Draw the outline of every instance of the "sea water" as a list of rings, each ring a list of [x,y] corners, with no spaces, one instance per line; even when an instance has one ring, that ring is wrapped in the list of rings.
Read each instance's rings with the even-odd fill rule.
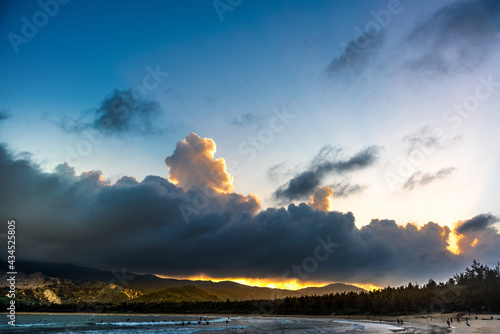
[[[0,332],[19,333],[77,333],[100,334],[109,333],[113,334],[150,333],[170,333],[174,334],[183,333],[216,333],[220,334],[233,333],[282,333],[293,334],[316,333],[392,333],[403,328],[390,325],[358,321],[350,321],[326,318],[290,317],[236,316],[201,316],[201,324],[199,315],[136,315],[82,314],[16,314],[16,326],[7,325],[7,316],[0,325]]]

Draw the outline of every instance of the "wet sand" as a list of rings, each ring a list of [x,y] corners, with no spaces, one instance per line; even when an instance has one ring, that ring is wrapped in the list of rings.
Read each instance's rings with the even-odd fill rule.
[[[398,326],[397,321],[398,318],[404,320],[404,325],[399,327],[405,328],[405,331],[400,331],[400,333],[448,333],[461,334],[465,333],[482,334],[500,334],[500,315],[496,314],[478,314],[470,313],[470,315],[463,313],[456,313],[444,314],[436,313],[425,315],[415,315],[395,317],[381,316],[383,317],[370,316],[368,319],[367,316],[333,316],[334,318],[352,320],[356,320],[380,322]],[[446,321],[446,319],[453,318],[453,322],[449,328]],[[470,326],[466,325],[465,315],[468,317]],[[460,315],[460,322],[457,322],[457,315]],[[490,319],[493,315],[493,320]],[[476,321],[476,315],[478,318]]]

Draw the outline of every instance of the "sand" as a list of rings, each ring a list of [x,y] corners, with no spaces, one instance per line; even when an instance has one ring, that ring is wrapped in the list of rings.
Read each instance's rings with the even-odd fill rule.
[[[404,327],[406,330],[398,333],[449,333],[460,334],[464,333],[485,334],[500,334],[500,315],[496,314],[477,314],[471,313],[470,315],[462,313],[438,314],[402,316],[398,318],[404,320],[404,325],[399,327]],[[335,316],[335,318],[369,321],[375,321],[395,325],[397,326],[397,317],[385,317],[387,316],[378,317],[370,316],[368,320],[366,316],[354,316],[350,317],[342,316]],[[453,322],[449,328],[446,322],[447,318],[452,318]],[[466,326],[465,316],[468,317],[470,326]],[[460,322],[457,322],[457,315],[461,315]],[[492,315],[494,320],[490,319]],[[476,315],[478,318],[476,321]]]

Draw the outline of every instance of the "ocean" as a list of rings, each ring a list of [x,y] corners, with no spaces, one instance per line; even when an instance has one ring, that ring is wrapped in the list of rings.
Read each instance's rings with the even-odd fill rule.
[[[220,334],[233,333],[285,333],[289,334],[322,333],[372,333],[376,334],[391,333],[403,329],[396,326],[373,322],[351,321],[327,318],[299,317],[286,317],[238,316],[202,316],[199,324],[200,316],[194,315],[142,315],[80,314],[16,314],[16,326],[7,325],[8,318],[4,315],[5,319],[0,323],[0,332],[19,333],[81,333],[96,334],[167,333],[175,334],[180,333],[216,333]]]

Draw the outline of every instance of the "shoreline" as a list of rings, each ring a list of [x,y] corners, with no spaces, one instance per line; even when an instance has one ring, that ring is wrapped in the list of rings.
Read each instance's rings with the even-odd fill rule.
[[[426,333],[446,333],[461,334],[465,333],[482,334],[495,334],[500,333],[500,314],[477,314],[471,313],[469,317],[468,315],[470,326],[466,326],[465,316],[463,312],[458,313],[442,314],[438,313],[422,315],[386,316],[379,316],[353,315],[349,316],[335,315],[291,315],[269,314],[195,314],[151,313],[94,313],[84,312],[80,313],[74,312],[70,313],[62,312],[17,312],[18,315],[98,315],[106,316],[108,315],[123,316],[137,316],[170,317],[174,316],[187,317],[218,317],[222,318],[235,317],[242,317],[289,318],[326,318],[334,320],[352,322],[387,325],[397,327],[391,330],[395,333],[408,331]],[[455,319],[449,328],[446,322],[450,318]],[[397,323],[398,318],[404,321],[403,326]],[[456,322],[457,316],[460,316],[461,322]],[[493,316],[493,320],[489,319]]]
[[[423,315],[385,316],[368,316],[359,316],[361,315],[349,316],[347,320],[352,321],[371,322],[375,322],[398,326],[397,321],[398,318],[404,320],[404,325],[400,326],[408,329],[430,331],[440,333],[446,333],[461,334],[465,333],[484,334],[496,334],[500,333],[500,315],[492,313],[490,314],[483,314],[467,313],[470,326],[466,325],[464,312],[455,312],[447,314],[435,313]],[[447,325],[446,320],[450,318],[454,319],[450,326]],[[340,319],[345,319],[345,317],[339,316],[331,316]],[[460,322],[457,322],[457,316],[460,316]],[[493,320],[489,319],[493,316]]]

